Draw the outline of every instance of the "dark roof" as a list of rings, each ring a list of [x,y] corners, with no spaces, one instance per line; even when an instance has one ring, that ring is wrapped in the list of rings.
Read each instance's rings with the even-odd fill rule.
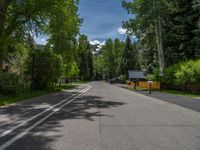
[[[128,75],[129,79],[144,79],[147,77],[144,76],[144,72],[142,71],[128,71]]]

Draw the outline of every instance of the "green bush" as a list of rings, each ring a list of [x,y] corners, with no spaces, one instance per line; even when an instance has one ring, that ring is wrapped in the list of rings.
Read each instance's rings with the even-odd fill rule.
[[[23,91],[24,87],[24,85],[23,81],[20,77],[20,76],[13,74],[4,72],[0,72],[0,95],[7,96],[15,96],[19,94]]]
[[[180,64],[177,64],[173,65],[169,67],[164,70],[163,77],[162,76],[161,81],[162,83],[173,84],[176,82],[176,76],[175,75],[178,70],[179,70],[180,66]]]
[[[148,76],[147,74],[147,79],[150,81],[156,81],[157,79],[155,74],[149,74]]]
[[[31,75],[33,70],[32,88],[37,89],[45,89],[52,88],[58,81],[62,74],[62,68],[63,64],[61,56],[57,55],[51,50],[46,50],[40,51],[42,50],[36,50],[34,56],[34,64],[32,63],[33,55],[32,57],[28,63],[28,74]]]
[[[126,80],[126,76],[124,75],[120,75],[119,78],[120,80],[125,82]]]
[[[188,61],[173,65],[167,68],[165,68],[163,75],[163,77],[158,77],[158,72],[156,72],[152,75],[148,75],[147,78],[154,81],[159,81],[166,84],[182,85],[199,84],[200,84],[200,60],[190,60]]]
[[[190,61],[185,62],[181,64],[180,63],[180,68],[177,70],[176,71],[175,75],[176,79],[176,83],[180,85],[187,84],[199,84],[200,82],[200,60],[195,60],[197,61],[192,60]]]

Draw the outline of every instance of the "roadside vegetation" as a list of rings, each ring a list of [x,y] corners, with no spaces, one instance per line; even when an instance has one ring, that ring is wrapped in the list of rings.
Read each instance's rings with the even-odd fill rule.
[[[173,94],[179,96],[186,96],[191,97],[196,99],[200,99],[200,92],[196,92],[194,93],[185,91],[171,90],[164,90],[152,89],[153,92],[159,92],[169,94]],[[132,91],[147,91],[149,90],[144,88],[138,87],[135,89],[134,87],[129,86],[125,87],[125,88]]]
[[[182,96],[186,96],[198,99],[200,99],[200,92],[198,93],[194,93],[181,91],[173,90],[154,90],[162,93],[174,94],[175,95]]]
[[[128,70],[137,70],[141,69],[141,66],[139,60],[139,53],[137,49],[137,43],[133,44],[130,36],[127,36],[127,38],[125,42],[120,40],[116,38],[115,40],[110,39],[106,40],[105,44],[102,48],[100,53],[97,53],[94,57],[93,61],[94,67],[94,73],[95,79],[102,79],[106,80],[118,77],[121,80],[125,82],[128,77]]]
[[[173,90],[178,90],[194,92],[199,90],[200,86],[200,60],[189,60],[191,61],[187,61],[173,65],[165,69],[162,77],[159,77],[158,73],[156,73],[152,75],[149,76],[149,79],[156,81],[161,81],[159,82],[163,83],[163,88],[170,88]]]
[[[164,0],[146,0],[122,1],[122,7],[135,17],[123,22],[123,27],[126,31],[127,37],[124,42],[117,38],[115,39],[108,38],[104,45],[91,45],[87,36],[80,33],[80,28],[83,20],[78,12],[79,3],[75,0],[56,0],[52,1],[46,0],[32,0],[26,1],[0,0],[0,97],[10,97],[26,93],[26,91],[41,91],[56,90],[58,83],[61,87],[63,83],[75,80],[85,81],[94,80],[106,80],[116,78],[121,81],[126,82],[128,75],[128,70],[143,70],[150,80],[161,81],[163,89],[177,90],[197,92],[200,91],[200,19],[200,0],[184,0],[180,1]],[[45,46],[37,45],[34,41],[37,36],[44,36],[49,37]]]
[[[95,72],[102,75],[102,78],[107,79],[119,77],[126,81],[128,70],[144,70],[148,80],[157,81],[161,83],[161,92],[165,92],[184,95],[198,96],[200,92],[200,43],[199,39],[200,29],[200,0],[190,0],[192,1],[185,0],[181,1],[163,0],[155,0],[151,1],[145,0],[138,0],[130,1],[124,0],[122,4],[123,7],[129,14],[133,14],[135,17],[123,22],[123,27],[126,31],[128,36],[126,42],[121,42],[117,39],[113,41],[110,39],[107,40],[105,46],[103,46],[101,53],[95,57],[94,61],[95,67]],[[133,44],[129,41],[133,41]]]
[[[79,85],[73,84],[62,84],[60,87],[59,85],[51,89],[35,90],[26,89],[19,93],[14,94],[16,95],[12,95],[2,96],[1,94],[0,101],[0,106],[4,106],[10,104],[18,102],[32,98],[38,97],[41,96],[48,94],[54,93],[55,92],[59,92],[64,90],[68,90],[76,88]]]
[[[41,0],[18,1],[10,0],[0,0],[0,105],[2,105],[28,98],[60,90],[63,88],[73,87],[73,85],[62,85],[77,79],[88,81],[93,78],[93,68],[91,46],[86,35],[82,35],[79,33],[79,29],[83,21],[78,13],[78,1],[72,0],[53,0],[55,1]],[[34,40],[39,36],[43,36],[48,38],[46,45],[37,45]],[[59,84],[60,87],[56,86]]]

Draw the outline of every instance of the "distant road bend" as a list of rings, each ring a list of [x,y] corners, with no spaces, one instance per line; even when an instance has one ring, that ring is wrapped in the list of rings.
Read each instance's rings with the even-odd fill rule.
[[[72,91],[66,91],[52,94],[36,98],[26,101],[4,108],[0,108],[0,150],[88,150],[200,150],[200,113],[174,104],[150,97],[145,96],[137,93],[102,82],[92,82],[90,83],[81,85],[76,89]]]

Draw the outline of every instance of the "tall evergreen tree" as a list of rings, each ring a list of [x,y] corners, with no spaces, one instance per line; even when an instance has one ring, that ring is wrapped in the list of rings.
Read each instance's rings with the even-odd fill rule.
[[[200,14],[200,12],[198,9],[194,9],[193,5],[194,1],[192,0],[184,0],[180,1],[174,1],[173,3],[173,7],[172,11],[169,12],[168,17],[165,18],[164,31],[165,29],[165,41],[164,39],[165,55],[166,63],[168,66],[188,59],[194,59],[200,57],[200,37],[199,39],[200,31],[198,25],[199,18]]]
[[[121,74],[121,68],[122,58],[122,54],[124,47],[124,43],[117,38],[114,40],[113,54],[115,58],[114,59],[114,64],[115,72],[116,76],[122,75]]]
[[[88,63],[88,76],[91,81],[94,77],[94,73],[93,60],[93,55],[91,51],[89,49],[88,56],[88,61],[87,59]]]
[[[115,75],[115,66],[116,68],[114,61],[115,57],[114,59],[113,48],[113,43],[112,39],[107,39],[105,44],[102,48],[102,55],[103,55],[106,66],[105,66],[107,71],[106,72],[106,77],[109,78],[113,78]]]
[[[128,71],[131,70],[136,70],[140,68],[139,66],[138,57],[138,53],[135,46],[133,45],[129,35],[128,34],[126,41],[125,48],[123,53],[122,64],[122,73],[128,77]]]
[[[78,53],[77,51],[78,57],[78,61],[77,61],[80,72],[79,73],[79,77],[84,80],[92,80],[93,78],[93,58],[92,54],[93,55],[90,49],[91,49],[91,47],[89,43],[88,39],[86,35],[80,35],[79,40]]]

